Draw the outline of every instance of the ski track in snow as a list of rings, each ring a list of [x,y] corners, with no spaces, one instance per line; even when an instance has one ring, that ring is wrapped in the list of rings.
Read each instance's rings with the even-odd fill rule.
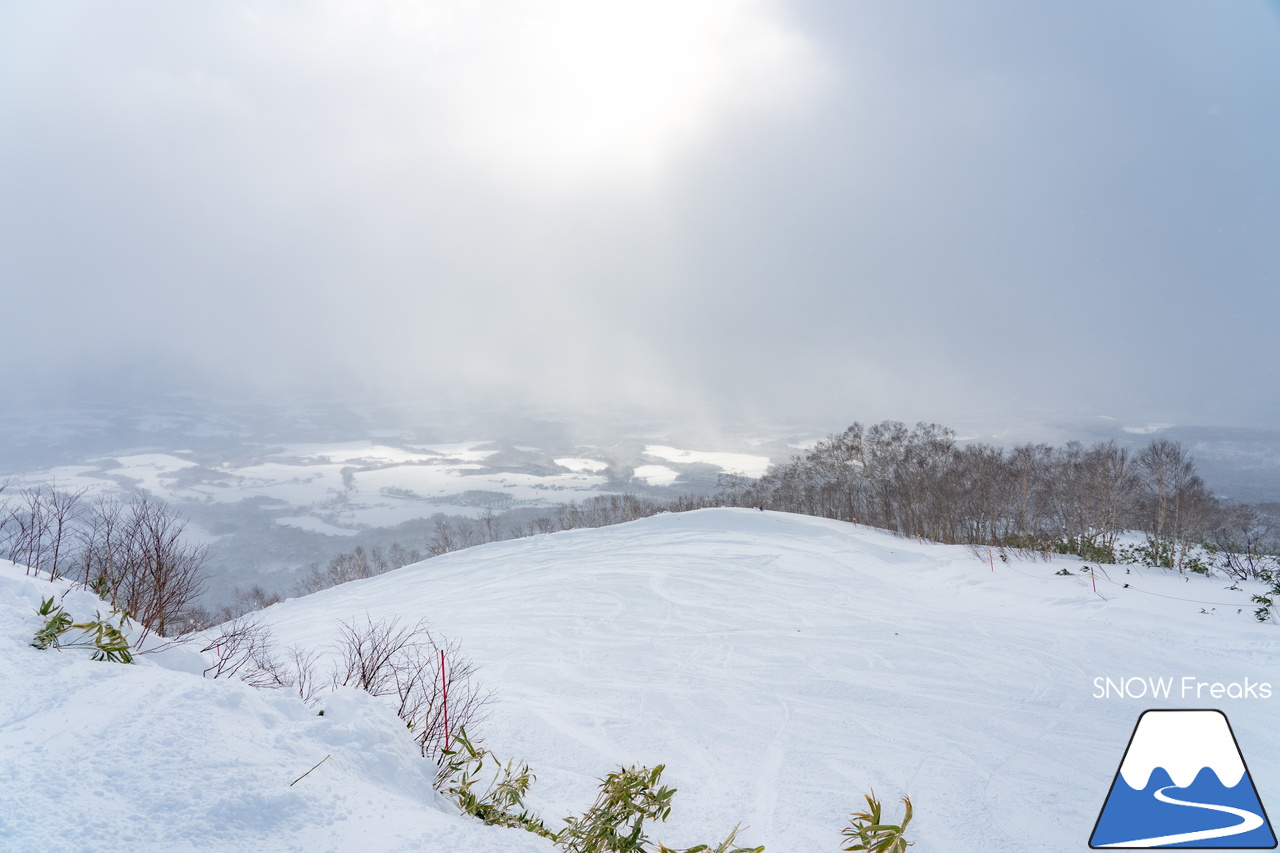
[[[659,517],[616,528],[569,532],[471,549],[404,570],[403,579],[378,578],[318,594],[334,620],[354,615],[427,617],[447,636],[458,638],[498,697],[484,740],[499,756],[525,759],[539,776],[531,801],[548,817],[580,811],[593,797],[595,780],[620,764],[667,764],[666,781],[678,789],[670,821],[651,834],[671,847],[708,842],[743,821],[742,841],[779,853],[838,850],[840,830],[872,787],[896,818],[900,794],[913,797],[917,851],[1083,851],[1142,702],[1094,701],[1092,678],[1102,674],[1192,673],[1223,680],[1241,671],[1232,654],[1276,639],[1247,620],[1211,622],[1194,607],[1132,595],[1103,602],[1078,577],[1054,577],[1062,563],[1018,562],[1016,571],[975,558],[964,548],[933,545],[833,521],[745,510],[712,510]],[[289,602],[266,612],[286,642],[323,643],[328,628],[312,617],[315,605]],[[1265,708],[1238,703],[1243,725]],[[1174,576],[1168,589],[1187,596],[1185,581]],[[1221,583],[1207,582],[1204,594],[1221,595]]]

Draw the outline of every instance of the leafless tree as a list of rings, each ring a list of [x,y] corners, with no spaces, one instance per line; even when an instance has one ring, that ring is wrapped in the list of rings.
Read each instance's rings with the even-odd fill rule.
[[[1188,545],[1209,523],[1213,507],[1213,499],[1203,481],[1195,471],[1194,462],[1181,443],[1165,439],[1155,439],[1138,455],[1138,468],[1142,488],[1137,507],[1140,524],[1146,533],[1151,551],[1162,564],[1181,569]]]
[[[84,523],[80,530],[80,556],[78,569],[79,579],[84,584],[98,587],[102,592],[110,580],[122,573],[122,566],[127,560],[128,537],[125,532],[125,506],[118,497],[105,496],[97,499],[90,506],[84,517]]]
[[[762,478],[722,477],[716,499],[723,505],[754,506],[856,521],[910,535],[919,534],[942,542],[979,542],[1004,547],[1111,552],[1120,531],[1136,525],[1150,531],[1153,546],[1168,551],[1168,539],[1180,543],[1169,565],[1178,564],[1189,543],[1210,529],[1217,503],[1196,474],[1188,456],[1173,442],[1155,442],[1139,459],[1110,441],[1087,447],[1075,441],[1057,449],[1044,445],[1023,445],[1007,451],[981,444],[956,445],[953,431],[937,424],[919,423],[911,430],[898,421],[885,421],[866,428],[856,422],[841,434],[829,436],[801,455],[772,466]],[[578,526],[582,512],[571,503],[559,512],[560,527]]]
[[[278,593],[269,591],[259,584],[254,584],[247,588],[243,588],[238,586],[234,588],[232,602],[224,606],[214,613],[208,615],[207,621],[212,620],[214,624],[231,621],[246,614],[262,610],[283,600],[283,596]]]
[[[8,479],[0,482],[0,552],[6,553],[14,520],[18,511],[9,500],[3,496],[10,486]]]
[[[464,517],[457,519],[456,527],[456,536],[459,549],[468,548],[480,543],[479,534],[476,524],[470,519]]]
[[[42,555],[47,545],[48,525],[42,491],[38,488],[24,488],[18,494],[16,503],[10,514],[11,529],[7,538],[7,559],[26,568],[28,573],[38,572]]]
[[[557,506],[556,519],[557,529],[562,530],[578,529],[585,526],[582,512],[576,501],[572,500],[566,504],[562,503]]]
[[[234,588],[234,602],[237,607],[243,608],[242,612],[251,612],[264,609],[282,601],[282,596],[277,593],[268,591],[260,585],[255,584],[246,589]]]
[[[996,543],[1005,538],[1010,514],[1008,505],[1009,493],[1006,484],[1007,468],[1002,450],[985,444],[975,444],[955,450],[939,484],[943,492],[942,500],[935,501],[933,527],[937,538],[950,542],[971,542]]]
[[[408,629],[396,619],[374,621],[366,617],[364,622],[341,622],[339,629],[339,664],[332,677],[333,684],[358,687],[374,695],[395,697],[397,713],[411,728],[424,756],[440,761],[445,740],[446,696],[449,731],[471,727],[482,719],[483,710],[490,700],[490,694],[482,692],[472,680],[474,665],[461,655],[457,644],[439,639],[421,622]],[[442,676],[441,655],[445,663]]]
[[[214,660],[203,672],[208,678],[235,678],[258,688],[273,689],[292,689],[304,702],[311,704],[319,693],[320,682],[316,675],[317,652],[304,650],[294,645],[282,654],[277,652],[270,629],[252,616],[242,616],[222,625],[220,631],[200,650]]]
[[[1054,455],[1048,493],[1057,523],[1057,535],[1069,541],[1073,540],[1086,546],[1110,549],[1132,512],[1139,485],[1138,473],[1128,452],[1111,442],[1097,444],[1088,448],[1077,442],[1070,442]]]
[[[135,574],[126,575],[118,589],[123,594],[118,596],[125,608],[145,629],[165,635],[184,609],[196,599],[203,590],[205,581],[202,570],[207,554],[207,547],[188,544],[183,538],[186,523],[162,504],[144,495],[130,504],[129,526],[134,562]]]
[[[201,651],[213,657],[213,663],[203,671],[207,678],[235,678],[256,687],[277,689],[290,686],[284,664],[277,658],[269,628],[252,617],[242,616],[224,624],[219,632]]]
[[[432,556],[438,556],[458,549],[458,545],[453,527],[447,518],[438,515],[433,521],[433,533],[429,547],[430,552]]]
[[[328,583],[326,571],[316,562],[312,562],[305,569],[295,583],[294,592],[298,595],[306,595],[323,590],[332,585]]]
[[[502,540],[502,525],[498,515],[494,511],[492,507],[486,507],[476,523],[478,537],[481,543],[487,543]]]
[[[1006,538],[1017,538],[1021,544],[1027,544],[1038,538],[1041,531],[1046,529],[1050,513],[1050,496],[1054,450],[1048,444],[1027,444],[1014,447],[1006,457],[1006,467],[1007,509],[1009,517],[1005,534]]]
[[[143,628],[142,637],[152,632],[167,636],[186,626],[185,611],[192,606],[205,586],[203,567],[207,548],[187,543],[183,537],[186,523],[157,499],[138,493],[127,504],[114,499],[100,500],[90,511],[87,525],[83,533],[79,565],[80,581],[110,600]]]
[[[72,490],[59,490],[51,486],[47,494],[48,514],[50,522],[50,535],[49,570],[51,579],[62,575],[67,568],[69,547],[74,537],[73,533],[84,511],[82,499],[88,490],[86,486]]]
[[[313,703],[323,687],[322,683],[316,674],[316,663],[320,654],[313,650],[305,650],[295,644],[287,649],[283,667],[286,680],[303,701],[309,705]]]
[[[64,574],[72,561],[68,554],[83,509],[82,498],[88,489],[60,490],[53,484],[40,484],[24,488],[19,492],[17,505],[9,510],[4,520],[10,528],[6,542],[8,559],[27,568],[29,573],[42,571],[48,573],[51,580]]]
[[[309,594],[354,580],[360,580],[384,573],[393,567],[382,547],[374,547],[367,550],[362,546],[357,546],[353,551],[336,555],[323,569],[314,563],[296,584],[296,589],[299,594]]]
[[[1280,571],[1280,521],[1255,506],[1240,504],[1228,504],[1221,507],[1212,525],[1208,539],[1219,555],[1220,564],[1226,573],[1237,580],[1262,579],[1267,575],[1276,576]]]
[[[409,549],[405,547],[398,542],[393,542],[389,547],[387,553],[387,560],[389,561],[391,568],[396,569],[415,563],[419,562],[423,559],[423,555],[415,549]]]

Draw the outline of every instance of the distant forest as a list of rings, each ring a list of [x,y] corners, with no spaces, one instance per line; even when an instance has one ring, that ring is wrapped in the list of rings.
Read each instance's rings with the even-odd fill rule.
[[[1236,578],[1267,580],[1280,565],[1280,505],[1239,503],[1215,496],[1197,472],[1193,458],[1180,443],[1156,437],[1137,453],[1109,443],[1027,444],[1004,448],[982,443],[957,443],[953,429],[925,422],[909,429],[901,422],[887,421],[867,427],[857,423],[785,462],[771,466],[762,478],[722,474],[716,494],[656,501],[622,493],[559,505],[552,512],[531,518],[515,512],[500,516],[488,511],[477,519],[436,518],[427,553],[432,556],[486,542],[576,528],[608,526],[656,514],[716,506],[748,507],[803,514],[854,522],[944,543],[979,545],[1008,550],[1072,554],[1105,563],[1130,562],[1201,573],[1213,566]],[[351,559],[335,558],[332,570],[313,567],[299,591],[313,589],[350,574]],[[1138,535],[1126,545],[1120,539],[1125,532]]]
[[[865,427],[858,422],[783,464],[772,466],[763,478],[721,477],[721,502],[736,506],[753,506],[857,522],[934,541],[1075,554],[1102,562],[1137,562],[1177,569],[1200,568],[1205,557],[1215,557],[1225,570],[1240,577],[1256,577],[1280,548],[1280,506],[1237,503],[1215,496],[1197,472],[1193,458],[1180,443],[1156,437],[1135,454],[1111,441],[1086,446],[1076,441],[1057,448],[1046,444],[1021,444],[1008,449],[981,443],[958,444],[953,429],[919,422],[913,430],[894,420]],[[1119,537],[1127,530],[1142,534],[1143,543],[1131,554],[1118,554]]]

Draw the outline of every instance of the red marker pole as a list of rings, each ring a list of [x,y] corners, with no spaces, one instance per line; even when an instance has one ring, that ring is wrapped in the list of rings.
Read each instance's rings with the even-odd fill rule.
[[[449,730],[447,700],[447,685],[445,655],[443,648],[440,652],[440,665],[442,686],[443,702],[444,736],[444,746],[445,750],[449,750]]]

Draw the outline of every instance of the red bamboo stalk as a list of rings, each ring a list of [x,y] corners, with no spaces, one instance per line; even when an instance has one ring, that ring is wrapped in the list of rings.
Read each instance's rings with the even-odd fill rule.
[[[449,750],[449,733],[448,712],[447,699],[448,701],[445,654],[443,648],[440,652],[440,667],[442,684],[443,706],[444,730],[444,746],[445,750]]]

